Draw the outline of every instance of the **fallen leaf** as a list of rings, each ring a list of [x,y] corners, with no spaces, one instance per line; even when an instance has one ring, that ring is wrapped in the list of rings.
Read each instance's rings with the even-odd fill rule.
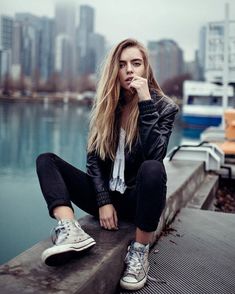
[[[177,243],[172,240],[168,240],[171,242],[177,245]]]

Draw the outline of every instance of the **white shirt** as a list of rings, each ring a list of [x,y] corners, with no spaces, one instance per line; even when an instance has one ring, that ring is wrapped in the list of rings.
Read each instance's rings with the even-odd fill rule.
[[[115,191],[115,190],[120,192],[122,194],[125,192],[126,188],[124,176],[125,164],[125,156],[124,152],[125,144],[125,137],[126,133],[124,129],[122,127],[120,130],[119,142],[117,150],[113,168],[113,172],[112,177],[109,182],[109,186],[110,190]]]

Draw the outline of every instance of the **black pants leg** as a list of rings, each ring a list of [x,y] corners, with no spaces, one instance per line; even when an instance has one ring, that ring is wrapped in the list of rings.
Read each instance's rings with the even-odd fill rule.
[[[85,173],[66,162],[56,155],[51,153],[46,153],[40,155],[37,159],[37,171],[42,192],[47,203],[50,215],[53,217],[53,209],[61,204],[72,208],[71,201],[81,209],[90,214],[98,217],[98,209],[95,192],[90,177]],[[149,232],[154,231],[157,227],[162,211],[165,205],[166,195],[166,175],[163,163],[153,160],[148,160],[143,163],[139,169],[135,188],[127,189],[123,195],[118,192],[109,192],[119,217],[127,219],[134,222],[141,230]]]
[[[148,232],[155,231],[157,228],[160,217],[163,210],[166,202],[166,198],[167,186],[166,187],[167,177],[166,172],[163,163],[155,160],[148,160],[143,162],[138,172],[137,176],[136,187],[132,189],[127,189],[124,194],[125,195],[120,196],[120,203],[118,203],[119,208],[121,216],[129,218],[134,221],[137,227],[144,231]]]
[[[91,215],[98,216],[98,210],[95,193],[92,182],[87,174],[71,165],[56,155],[52,153],[45,153],[38,156],[36,163],[37,172],[42,192],[47,203],[48,208],[50,216],[54,217],[53,214],[53,209],[58,206],[64,205],[72,208],[71,201],[80,208]]]

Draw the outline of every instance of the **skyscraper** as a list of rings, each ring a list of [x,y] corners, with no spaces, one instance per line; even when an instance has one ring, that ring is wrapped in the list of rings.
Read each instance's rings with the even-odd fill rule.
[[[23,61],[22,58],[22,54],[23,54],[22,50],[23,46],[22,27],[21,23],[18,21],[14,20],[13,27],[12,49],[12,57],[11,74],[14,80],[18,80],[20,78],[21,70],[21,65]]]
[[[165,39],[158,41],[152,41],[148,42],[148,47],[150,58],[150,62],[152,66],[155,75],[159,83],[162,84],[168,79],[172,78],[179,75],[183,73],[183,52],[174,40]]]
[[[201,28],[199,34],[199,42],[198,59],[199,73],[199,77],[202,81],[204,78],[205,67],[205,63],[206,45],[206,27],[204,26],[202,27]]]
[[[22,55],[21,63],[22,69],[22,73],[28,77],[32,77],[39,68],[40,36],[40,31],[41,27],[40,18],[36,16],[29,13],[16,13],[15,20],[21,25],[22,29],[22,35],[21,33],[22,41],[21,53]]]
[[[207,81],[211,82],[215,82],[222,83],[223,72],[224,62],[224,22],[209,22],[206,27],[206,41],[205,64],[205,77]],[[229,21],[228,55],[228,68],[229,66],[228,75],[228,83],[235,83],[235,21]]]
[[[76,71],[76,58],[75,43],[76,21],[76,7],[75,2],[71,1],[60,1],[62,0],[56,2],[55,11],[55,70],[60,72],[63,76],[68,78],[74,75]]]
[[[80,12],[79,25],[77,33],[77,49],[79,57],[78,60],[78,73],[81,75],[88,74],[94,72],[94,67],[93,65],[95,61],[94,53],[92,49],[91,39],[90,36],[94,31],[94,9],[91,7],[87,5],[81,5],[80,8]]]
[[[89,36],[89,46],[91,54],[91,55],[93,58],[93,62],[90,66],[92,72],[95,73],[99,68],[103,60],[105,53],[105,39],[103,35],[96,33],[91,33]]]
[[[40,46],[39,61],[40,75],[42,79],[47,80],[54,70],[54,54],[53,56],[54,50],[54,20],[51,19],[47,17],[44,17],[40,18],[41,25],[40,36]]]
[[[12,43],[13,23],[13,18],[8,16],[2,15],[0,17],[0,79],[2,80],[5,74],[10,73],[10,69],[12,56]]]

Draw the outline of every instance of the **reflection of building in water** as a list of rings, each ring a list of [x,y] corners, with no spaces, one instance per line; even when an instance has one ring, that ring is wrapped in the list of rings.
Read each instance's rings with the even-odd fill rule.
[[[17,173],[22,174],[26,172],[35,172],[35,159],[40,153],[47,152],[52,152],[57,154],[66,160],[84,170],[86,161],[86,150],[88,126],[88,110],[77,112],[77,107],[69,105],[68,111],[64,111],[63,106],[58,106],[49,104],[46,111],[42,104],[29,104],[24,103],[4,104],[0,104],[0,172],[3,173],[13,174]]]

